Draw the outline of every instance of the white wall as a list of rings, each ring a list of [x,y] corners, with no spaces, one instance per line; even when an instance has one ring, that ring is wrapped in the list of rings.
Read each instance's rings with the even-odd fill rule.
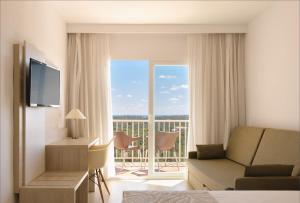
[[[110,41],[111,59],[148,59],[154,61],[174,61],[184,63],[186,62],[186,34],[110,34]]]
[[[1,126],[0,131],[1,135],[0,144],[0,160],[1,158],[0,166],[1,170],[0,175],[0,202],[7,203],[14,202],[13,189],[13,176],[12,172],[13,162],[12,154],[13,122],[12,114],[13,108],[13,69],[12,65],[13,59],[13,53],[12,48],[13,43],[23,42],[25,40],[30,43],[43,52],[48,61],[61,69],[64,75],[66,51],[66,26],[64,22],[45,2],[39,1],[29,2],[31,1],[1,1],[1,46],[0,93],[0,120]],[[63,117],[64,113],[64,97],[62,96],[61,108],[44,109],[46,131],[46,143],[64,135],[64,121]],[[62,91],[64,88],[64,81],[62,81]]]
[[[275,1],[271,7],[266,10],[260,15],[251,21],[248,26],[246,64],[246,86],[247,108],[247,119],[248,125],[298,130],[300,129],[299,122],[299,1]]]

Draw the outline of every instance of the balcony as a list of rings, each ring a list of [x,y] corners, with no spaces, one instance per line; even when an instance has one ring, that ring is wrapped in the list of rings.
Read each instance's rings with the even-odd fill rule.
[[[138,140],[133,142],[133,146],[139,147],[140,150],[129,151],[125,152],[121,150],[115,148],[114,156],[115,154],[116,172],[117,176],[122,177],[142,177],[148,175],[148,155],[147,157],[148,149],[148,120],[124,120],[114,119],[113,124],[114,133],[120,131],[124,132],[129,136],[135,138],[141,138]],[[155,154],[155,172],[180,172],[185,171],[186,167],[185,160],[186,162],[187,155],[186,142],[187,144],[188,126],[189,122],[186,118],[186,120],[155,120],[155,132],[179,132],[179,135],[176,140],[174,150],[168,151],[163,151]]]

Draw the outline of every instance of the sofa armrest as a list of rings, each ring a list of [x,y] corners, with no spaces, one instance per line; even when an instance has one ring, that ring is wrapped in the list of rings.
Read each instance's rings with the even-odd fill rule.
[[[237,178],[235,182],[235,189],[238,190],[300,190],[300,176],[271,176],[267,177],[249,177]]]
[[[197,159],[197,151],[190,151],[188,154],[188,158],[191,159]]]

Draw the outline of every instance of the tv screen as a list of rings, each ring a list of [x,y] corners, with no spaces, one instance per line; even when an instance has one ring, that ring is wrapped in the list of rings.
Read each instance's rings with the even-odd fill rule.
[[[28,98],[28,102],[29,106],[58,106],[60,102],[60,71],[51,67],[44,63],[42,63],[34,59],[30,59],[29,76],[28,93],[29,91]]]

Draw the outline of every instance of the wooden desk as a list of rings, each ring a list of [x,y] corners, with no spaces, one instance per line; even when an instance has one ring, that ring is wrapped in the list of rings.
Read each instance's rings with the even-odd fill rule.
[[[33,180],[27,185],[20,188],[20,203],[53,203],[57,202],[66,203],[88,203],[88,171],[83,171],[81,172],[46,172],[41,175]]]
[[[66,138],[50,144],[46,145],[46,171],[83,171],[88,170],[88,149],[99,141],[98,137],[85,137],[77,139]]]
[[[88,171],[88,149],[99,141],[99,137],[83,137],[78,139],[66,138],[50,144],[46,145],[46,171]],[[94,191],[94,184],[90,183],[89,186],[89,191]]]

